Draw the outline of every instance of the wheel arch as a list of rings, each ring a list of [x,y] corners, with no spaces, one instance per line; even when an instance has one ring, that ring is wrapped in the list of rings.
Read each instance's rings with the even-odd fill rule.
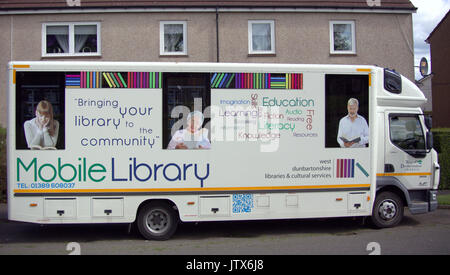
[[[377,182],[376,193],[377,195],[381,193],[382,192],[388,191],[394,193],[399,196],[402,200],[405,206],[409,206],[410,204],[411,198],[410,200],[409,192],[404,186],[397,178],[393,177],[377,177]]]
[[[143,200],[139,205],[136,212],[135,217],[135,222],[142,208],[144,208],[146,205],[153,204],[165,203],[172,207],[174,209],[178,216],[179,218],[179,211],[177,206],[175,202],[174,201],[167,198],[148,198],[150,199]]]

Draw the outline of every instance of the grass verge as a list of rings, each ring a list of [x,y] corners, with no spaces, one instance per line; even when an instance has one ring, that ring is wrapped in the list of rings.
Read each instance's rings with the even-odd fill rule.
[[[444,195],[438,195],[438,204],[441,205],[446,205],[450,206],[450,194],[446,194]]]

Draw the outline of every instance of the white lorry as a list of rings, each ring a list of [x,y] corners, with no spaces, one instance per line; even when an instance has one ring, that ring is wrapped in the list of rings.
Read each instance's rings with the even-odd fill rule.
[[[136,223],[144,238],[162,240],[172,237],[180,221],[187,222],[368,216],[376,227],[396,226],[402,219],[405,206],[414,214],[432,211],[437,207],[436,195],[439,182],[439,168],[436,151],[432,149],[431,120],[423,115],[419,106],[427,101],[424,95],[411,81],[393,71],[374,66],[210,63],[85,62],[9,62],[8,120],[7,132],[8,152],[8,215],[10,220],[45,224],[78,223]]]

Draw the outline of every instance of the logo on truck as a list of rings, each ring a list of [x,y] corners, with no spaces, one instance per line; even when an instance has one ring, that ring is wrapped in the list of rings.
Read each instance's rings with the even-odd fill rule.
[[[127,167],[118,164],[116,158],[111,158],[111,168],[109,169],[104,165],[100,163],[92,163],[86,158],[79,158],[76,164],[63,162],[59,157],[56,163],[39,163],[36,157],[28,162],[24,162],[21,158],[17,158],[17,182],[23,181],[23,174],[27,175],[32,174],[32,181],[51,182],[55,181],[70,182],[76,181],[81,182],[102,182],[108,179],[113,182],[145,182],[152,181],[156,182],[163,181],[167,181],[171,182],[178,181],[189,181],[193,178],[197,179],[203,188],[205,181],[209,176],[210,172],[210,164],[206,163],[204,168],[200,168],[200,164],[194,163],[188,163],[178,164],[173,162],[169,163],[156,163],[152,164],[144,162],[140,162],[135,158],[129,158]]]

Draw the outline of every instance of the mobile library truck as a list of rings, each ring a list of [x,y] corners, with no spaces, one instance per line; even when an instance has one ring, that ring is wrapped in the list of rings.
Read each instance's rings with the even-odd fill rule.
[[[374,66],[209,63],[87,62],[9,62],[8,120],[8,215],[10,220],[46,224],[75,223],[136,223],[144,238],[161,240],[170,238],[180,221],[187,222],[340,217],[368,217],[376,227],[393,227],[401,221],[406,206],[412,214],[430,212],[437,208],[436,195],[439,177],[437,154],[432,148],[431,122],[419,108],[426,100],[422,92],[410,81],[394,71]]]

